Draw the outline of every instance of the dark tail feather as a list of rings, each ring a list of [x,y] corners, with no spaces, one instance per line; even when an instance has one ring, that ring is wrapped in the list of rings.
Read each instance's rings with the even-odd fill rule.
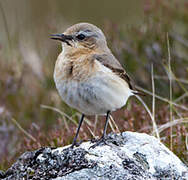
[[[136,90],[132,90],[133,94],[135,95],[146,96],[146,94],[142,92]]]

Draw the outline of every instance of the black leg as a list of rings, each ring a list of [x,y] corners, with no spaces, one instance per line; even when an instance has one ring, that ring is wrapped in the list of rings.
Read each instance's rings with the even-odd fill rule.
[[[88,149],[93,148],[94,148],[100,144],[102,143],[107,144],[106,141],[105,136],[106,138],[106,132],[108,124],[110,112],[109,110],[106,115],[106,119],[104,128],[102,137],[94,142],[97,142]]]
[[[104,128],[102,138],[101,136],[102,139],[105,138],[108,124],[110,112],[109,110],[106,115],[106,119]]]
[[[79,132],[81,126],[85,115],[83,113],[81,117],[81,118],[79,122],[79,123],[76,134],[73,140],[73,142],[71,146],[72,149],[76,144],[76,142]]]

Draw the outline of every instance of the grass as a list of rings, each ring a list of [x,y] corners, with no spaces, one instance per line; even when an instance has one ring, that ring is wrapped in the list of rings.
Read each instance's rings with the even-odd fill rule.
[[[172,96],[172,77],[171,62],[171,55],[170,50],[169,37],[167,32],[167,41],[168,57],[168,70],[167,74],[168,72],[169,84],[169,93],[170,99],[169,97],[170,101],[169,105],[170,107],[170,121],[172,124],[173,118],[173,111]],[[172,144],[173,140],[172,135],[173,126],[170,126],[170,149],[173,150],[173,146]]]
[[[109,21],[105,22],[103,28],[108,39],[109,45],[115,55],[120,61],[137,85],[137,89],[147,94],[143,99],[144,105],[136,98],[130,98],[127,106],[113,113],[109,123],[108,132],[112,132],[134,131],[148,133],[156,136],[178,156],[184,163],[188,164],[188,97],[188,83],[187,79],[188,75],[188,63],[187,59],[188,55],[187,31],[188,7],[184,1],[176,6],[176,2],[172,3],[157,0],[145,10],[145,20],[141,25],[128,27],[118,25]],[[66,145],[72,142],[78,123],[80,117],[80,113],[63,103],[55,88],[53,80],[53,72],[54,62],[60,50],[60,46],[55,45],[48,40],[37,37],[37,40],[31,36],[30,41],[37,46],[29,45],[29,50],[20,48],[19,33],[12,35],[6,20],[6,14],[3,15],[7,31],[7,38],[11,39],[11,49],[8,44],[0,44],[0,95],[0,139],[1,143],[0,154],[0,169],[6,170],[16,159],[22,153],[27,150],[33,150],[43,146],[51,146],[56,147]],[[104,117],[87,117],[84,122],[80,132],[80,139],[86,140],[96,136],[101,136],[104,125]],[[36,57],[39,61],[34,63],[32,57]],[[39,43],[39,41],[45,43],[45,48]],[[22,41],[22,45],[27,45],[26,41]],[[48,31],[53,32],[55,28],[54,27]],[[40,34],[47,34],[46,31]]]

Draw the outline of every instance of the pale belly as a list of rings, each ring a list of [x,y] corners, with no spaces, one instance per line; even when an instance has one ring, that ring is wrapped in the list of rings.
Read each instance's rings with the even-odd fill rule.
[[[63,101],[64,101],[70,106],[87,115],[97,115],[95,114],[102,115],[104,114],[108,111],[115,111],[115,110],[120,108],[126,104],[127,100],[132,94],[132,93],[128,86],[126,82],[117,76],[115,75],[110,76],[106,74],[99,74],[94,77],[90,77],[87,81],[82,82],[74,81],[56,80],[58,79],[55,80],[56,86],[61,97]]]

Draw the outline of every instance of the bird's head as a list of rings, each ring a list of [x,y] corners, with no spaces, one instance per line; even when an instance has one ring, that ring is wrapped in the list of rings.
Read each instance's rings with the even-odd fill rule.
[[[87,23],[78,23],[80,24],[76,24],[68,28],[64,33],[60,34],[55,34],[51,35],[51,39],[53,39],[61,41],[64,49],[75,50],[92,50],[101,49],[101,50],[107,47],[106,43],[106,39],[103,33],[99,28],[94,25]]]

